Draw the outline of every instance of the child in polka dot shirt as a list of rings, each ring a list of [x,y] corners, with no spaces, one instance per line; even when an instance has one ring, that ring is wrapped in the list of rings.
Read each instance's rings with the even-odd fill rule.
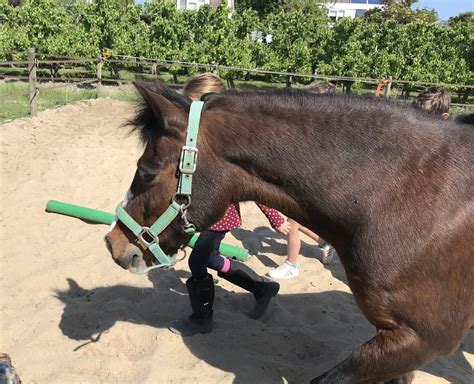
[[[208,229],[214,231],[229,231],[235,228],[240,227],[242,223],[241,218],[240,212],[240,208],[238,204],[231,204],[228,208],[223,218],[215,224]],[[288,234],[288,227],[285,223],[287,219],[277,211],[262,204],[257,203],[257,207],[258,206],[269,221],[272,228],[283,234]]]

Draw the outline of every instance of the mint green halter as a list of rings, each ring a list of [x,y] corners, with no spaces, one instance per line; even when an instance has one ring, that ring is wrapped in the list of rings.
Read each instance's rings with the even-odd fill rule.
[[[150,267],[140,268],[136,273],[141,274],[146,273],[153,269],[173,266],[176,262],[176,253],[170,256],[166,254],[161,248],[159,244],[159,236],[171,223],[179,214],[184,222],[184,231],[189,234],[194,234],[196,230],[195,226],[187,220],[187,210],[191,204],[191,196],[193,175],[196,169],[197,153],[197,138],[201,114],[204,102],[200,101],[195,101],[191,104],[188,122],[186,141],[181,150],[179,166],[179,177],[177,190],[169,206],[165,211],[155,222],[151,227],[141,226],[128,214],[123,206],[123,202],[118,205],[116,209],[116,214],[119,220],[137,237],[138,241],[142,246],[150,251],[158,263]],[[176,196],[186,196],[188,200],[186,204],[180,204],[176,202]]]

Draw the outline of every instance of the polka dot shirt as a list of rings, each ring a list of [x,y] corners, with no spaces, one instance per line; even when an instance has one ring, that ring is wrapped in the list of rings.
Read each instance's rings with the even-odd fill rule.
[[[216,231],[228,231],[241,226],[242,220],[241,222],[240,208],[238,204],[231,204],[228,208],[223,218],[219,221],[209,228],[209,230]],[[257,203],[257,205],[261,210],[263,214],[267,217],[272,228],[277,229],[284,223],[285,219],[279,212],[273,209]]]

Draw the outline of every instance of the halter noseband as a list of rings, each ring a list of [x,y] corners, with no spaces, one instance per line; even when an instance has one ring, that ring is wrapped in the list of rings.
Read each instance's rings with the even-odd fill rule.
[[[189,114],[186,141],[181,150],[179,165],[179,177],[177,190],[169,206],[165,211],[155,222],[151,227],[142,226],[135,221],[126,211],[123,202],[118,205],[116,209],[117,218],[137,237],[138,242],[152,253],[158,263],[150,267],[145,267],[138,269],[137,273],[142,274],[146,273],[153,269],[173,266],[176,262],[176,253],[169,256],[162,250],[159,244],[159,236],[171,223],[179,214],[184,222],[184,231],[189,234],[194,234],[196,230],[195,226],[187,220],[187,210],[191,204],[192,178],[196,169],[197,153],[197,138],[201,114],[204,102],[200,101],[194,101],[191,105]],[[184,196],[188,199],[186,204],[179,204],[176,200],[176,196]]]

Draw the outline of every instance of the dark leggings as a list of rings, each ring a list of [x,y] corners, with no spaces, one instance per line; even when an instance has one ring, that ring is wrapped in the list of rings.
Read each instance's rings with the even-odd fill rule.
[[[201,233],[191,252],[188,262],[192,275],[195,280],[200,280],[206,278],[208,274],[206,268],[210,268],[219,272],[224,266],[225,260],[223,256],[220,255],[219,251],[219,247],[227,232],[228,231],[212,231],[208,230]]]

